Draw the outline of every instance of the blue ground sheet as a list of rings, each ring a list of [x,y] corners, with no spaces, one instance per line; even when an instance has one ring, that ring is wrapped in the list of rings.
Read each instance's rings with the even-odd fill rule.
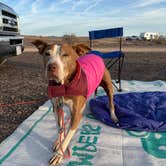
[[[95,118],[110,126],[123,129],[138,131],[149,131],[153,132],[160,131],[166,131],[166,92],[136,92],[132,93],[114,94],[114,102],[116,114],[119,120],[118,124],[116,124],[111,120],[110,115],[108,97],[106,96],[100,96],[95,99],[91,99],[89,105],[90,103],[90,108]]]

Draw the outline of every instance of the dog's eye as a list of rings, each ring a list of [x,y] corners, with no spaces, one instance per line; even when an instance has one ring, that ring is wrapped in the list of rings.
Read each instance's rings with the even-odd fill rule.
[[[50,56],[50,53],[48,52],[45,53],[46,56]]]
[[[63,53],[62,56],[65,57],[69,55],[67,53]]]

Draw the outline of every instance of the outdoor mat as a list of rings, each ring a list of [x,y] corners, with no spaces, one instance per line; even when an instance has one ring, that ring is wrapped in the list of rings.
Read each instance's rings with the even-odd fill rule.
[[[80,165],[99,166],[123,166],[141,166],[139,165],[148,166],[166,166],[166,132],[159,132],[135,131],[113,128],[95,119],[91,113],[88,104],[87,105],[84,116],[76,133],[71,141],[70,146],[72,152],[72,156],[68,161],[66,158],[60,166],[76,166]],[[57,135],[57,128],[52,110],[52,107],[50,101],[48,101],[38,109],[15,130],[14,133],[0,144],[0,165],[5,166],[47,166],[52,154],[52,149],[54,141]],[[123,93],[133,92],[166,91],[166,82],[160,81],[149,82],[131,81],[122,81]],[[99,88],[98,95],[104,95],[103,89]]]

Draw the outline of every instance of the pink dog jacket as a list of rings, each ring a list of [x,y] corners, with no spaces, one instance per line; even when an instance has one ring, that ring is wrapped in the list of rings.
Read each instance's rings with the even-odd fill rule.
[[[69,84],[61,85],[55,85],[53,81],[50,81],[49,83],[48,90],[48,94],[50,98],[64,96],[82,95],[86,98],[87,98],[92,94],[99,85],[102,79],[104,72],[105,66],[103,61],[102,58],[96,55],[92,54],[87,54],[87,55],[79,57],[77,60],[77,70],[76,74],[74,78]]]

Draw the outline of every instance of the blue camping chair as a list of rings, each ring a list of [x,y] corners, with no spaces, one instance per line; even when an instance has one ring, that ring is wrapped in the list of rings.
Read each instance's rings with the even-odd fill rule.
[[[106,59],[106,66],[108,69],[109,70],[116,64],[118,63],[117,78],[116,84],[117,82],[119,85],[118,87],[114,82],[113,84],[117,89],[118,91],[122,91],[121,86],[121,75],[123,64],[124,58],[124,54],[121,49],[122,45],[123,28],[121,26],[120,28],[116,28],[100,30],[89,31],[90,47],[91,48],[93,48],[93,40],[107,38],[111,38],[118,37],[119,39],[119,49],[115,51],[113,51],[106,53],[101,52],[94,50],[93,50],[90,52],[96,54],[100,56],[104,59]]]

